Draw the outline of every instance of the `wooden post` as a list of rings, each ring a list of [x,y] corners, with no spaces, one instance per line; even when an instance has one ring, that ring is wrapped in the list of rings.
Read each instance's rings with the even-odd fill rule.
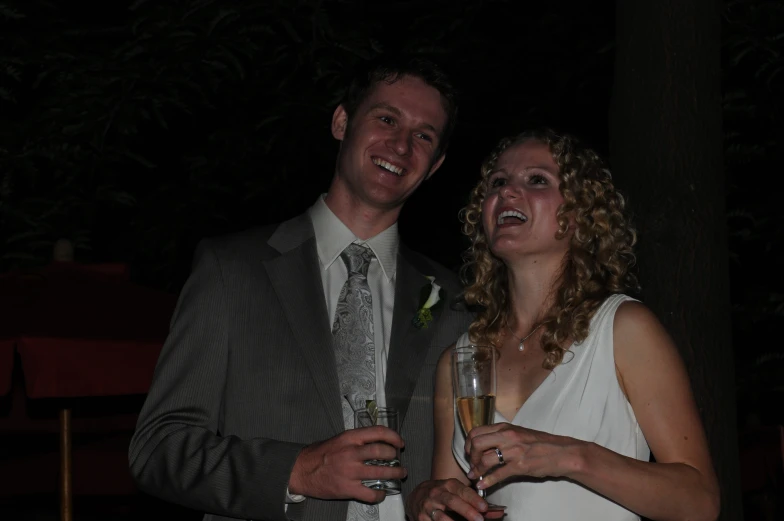
[[[614,180],[629,197],[640,239],[637,255],[644,302],[657,314],[679,348],[689,374],[693,393],[704,424],[721,490],[721,521],[743,520],[736,418],[735,358],[732,344],[728,238],[724,188],[722,114],[722,3],[717,0],[618,0],[616,6],[615,76],[610,113],[610,146]]]
[[[60,436],[60,521],[73,521],[72,486],[72,450],[71,427],[71,408],[62,408],[59,413]],[[72,262],[74,258],[74,248],[72,242],[66,239],[60,239],[53,246],[53,261]]]
[[[59,418],[60,424],[60,517],[61,521],[72,521],[73,517],[72,500],[72,472],[71,463],[72,459],[71,428],[71,409],[64,408],[60,410]]]

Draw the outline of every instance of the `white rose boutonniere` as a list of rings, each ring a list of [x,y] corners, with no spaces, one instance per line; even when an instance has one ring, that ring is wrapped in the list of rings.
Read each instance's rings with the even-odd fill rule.
[[[435,281],[435,277],[431,276],[427,276],[429,283],[424,286],[420,293],[420,306],[413,320],[414,325],[420,329],[429,327],[429,323],[433,320],[432,309],[441,302],[441,287]]]

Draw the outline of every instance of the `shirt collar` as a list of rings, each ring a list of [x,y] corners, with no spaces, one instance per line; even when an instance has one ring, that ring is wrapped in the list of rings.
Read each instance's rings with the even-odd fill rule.
[[[398,226],[397,222],[375,236],[365,241],[358,238],[331,210],[325,203],[326,194],[322,194],[308,212],[313,224],[319,259],[323,269],[327,270],[349,244],[355,243],[369,247],[379,262],[386,278],[390,281],[395,277],[397,263],[396,259],[399,246]]]

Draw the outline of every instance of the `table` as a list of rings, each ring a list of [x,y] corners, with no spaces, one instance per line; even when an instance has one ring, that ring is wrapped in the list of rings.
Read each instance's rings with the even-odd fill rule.
[[[147,393],[159,352],[168,332],[168,326],[176,301],[174,295],[134,285],[129,280],[127,266],[122,264],[82,265],[71,262],[56,262],[39,270],[7,274],[0,277],[0,316],[5,318],[0,322],[0,393],[5,394],[10,390],[15,353],[19,354],[25,379],[25,392],[29,398],[70,398],[92,396],[112,396]],[[72,521],[71,456],[71,409],[64,407],[59,411],[61,470],[61,520]]]

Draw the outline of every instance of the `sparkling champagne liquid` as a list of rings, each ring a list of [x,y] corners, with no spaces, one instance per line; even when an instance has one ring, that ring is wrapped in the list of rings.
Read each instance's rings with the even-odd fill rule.
[[[484,395],[477,397],[462,397],[457,399],[457,410],[461,425],[466,434],[475,427],[492,424],[495,408],[495,395]]]

